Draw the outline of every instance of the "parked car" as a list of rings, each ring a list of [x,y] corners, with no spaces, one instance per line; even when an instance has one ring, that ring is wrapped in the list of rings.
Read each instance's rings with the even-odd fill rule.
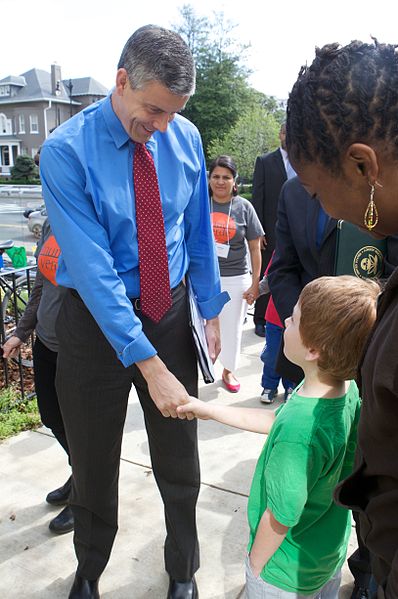
[[[29,216],[32,212],[39,211],[45,209],[45,204],[43,204],[38,207],[33,208],[29,207],[24,210],[23,215],[25,218],[29,218]]]
[[[29,231],[31,231],[36,239],[40,238],[42,231],[43,224],[47,217],[47,212],[45,208],[41,210],[36,210],[32,212],[28,215],[28,220],[27,224]]]

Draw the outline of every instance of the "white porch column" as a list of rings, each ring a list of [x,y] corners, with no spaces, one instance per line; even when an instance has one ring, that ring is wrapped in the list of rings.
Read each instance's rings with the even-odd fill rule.
[[[10,168],[13,166],[14,166],[13,155],[12,149],[12,145],[8,145],[9,156]]]

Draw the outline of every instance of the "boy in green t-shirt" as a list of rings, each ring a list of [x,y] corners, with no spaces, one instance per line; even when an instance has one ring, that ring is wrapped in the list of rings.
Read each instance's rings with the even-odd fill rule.
[[[178,412],[190,418],[212,419],[246,430],[269,434],[255,470],[248,505],[250,536],[246,566],[246,595],[248,599],[318,597],[324,599],[337,599],[350,530],[350,513],[333,503],[333,491],[338,482],[350,473],[353,463],[360,403],[357,386],[353,381],[366,339],[376,318],[376,302],[380,289],[376,283],[349,276],[316,278],[303,289],[292,316],[286,320],[284,339],[286,357],[303,368],[305,377],[288,402],[273,413],[262,409],[238,408],[202,402],[194,398],[187,404],[178,408]]]

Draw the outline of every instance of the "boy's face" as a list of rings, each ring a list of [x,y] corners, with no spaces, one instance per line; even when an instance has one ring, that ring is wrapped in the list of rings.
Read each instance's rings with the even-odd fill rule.
[[[284,354],[290,361],[302,367],[305,363],[305,358],[308,353],[308,349],[303,345],[299,329],[300,325],[301,311],[299,301],[294,308],[292,316],[285,320],[284,345]]]

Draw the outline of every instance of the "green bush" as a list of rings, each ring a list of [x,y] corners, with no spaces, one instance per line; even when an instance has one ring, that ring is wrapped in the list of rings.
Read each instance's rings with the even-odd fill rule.
[[[40,179],[39,177],[35,178],[34,177],[29,179],[13,179],[4,177],[0,177],[0,185],[40,185],[41,183]]]
[[[250,201],[252,200],[252,194],[248,192],[243,192],[238,194],[240,195],[240,196]]]
[[[11,180],[15,182],[21,180],[25,182],[33,178],[37,177],[38,171],[34,161],[30,156],[26,155],[18,155],[15,161],[15,165],[11,169]]]
[[[3,440],[22,431],[36,428],[41,426],[40,416],[37,405],[36,399],[26,399],[22,401],[19,393],[11,386],[0,391],[0,440]]]

